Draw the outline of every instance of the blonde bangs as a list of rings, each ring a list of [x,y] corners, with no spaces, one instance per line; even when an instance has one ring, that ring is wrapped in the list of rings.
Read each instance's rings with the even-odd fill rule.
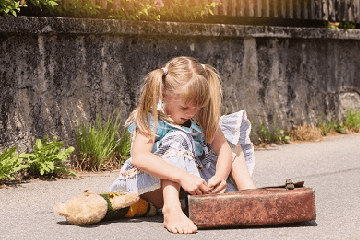
[[[178,89],[174,94],[178,94],[185,103],[189,103],[193,104],[193,105],[201,108],[205,106],[209,103],[210,99],[210,91],[209,86],[206,79],[202,76],[197,75],[192,79],[179,88]]]

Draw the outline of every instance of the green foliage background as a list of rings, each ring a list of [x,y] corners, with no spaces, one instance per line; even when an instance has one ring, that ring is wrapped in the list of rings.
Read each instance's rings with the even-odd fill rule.
[[[14,175],[25,169],[29,170],[32,177],[37,177],[48,174],[63,175],[68,175],[77,176],[77,174],[69,170],[65,165],[66,160],[75,149],[71,147],[62,150],[64,143],[57,141],[57,137],[55,135],[52,141],[49,140],[48,136],[46,136],[42,139],[37,139],[33,149],[33,153],[22,153],[19,155],[16,154],[16,147],[9,149],[5,148],[0,155],[0,181],[13,180],[15,179]]]
[[[77,143],[78,153],[75,159],[75,167],[81,170],[101,170],[101,169],[122,163],[125,158],[129,156],[131,143],[130,134],[126,131],[122,131],[121,128],[120,112],[118,112],[115,118],[113,113],[108,116],[106,121],[103,121],[101,113],[99,113],[95,122],[94,123],[84,122],[79,123],[76,129]]]
[[[40,12],[48,16],[52,16],[94,18],[110,18],[124,20],[141,20],[158,21],[162,18],[169,18],[175,20],[191,21],[197,18],[201,18],[209,14],[213,16],[212,8],[220,4],[220,0],[211,1],[210,4],[204,1],[182,0],[122,0],[118,1],[110,0],[106,0],[107,9],[102,9],[100,5],[96,1],[88,0],[68,0],[64,1],[58,0],[0,0],[0,14],[17,16],[24,7],[29,7],[36,12]]]

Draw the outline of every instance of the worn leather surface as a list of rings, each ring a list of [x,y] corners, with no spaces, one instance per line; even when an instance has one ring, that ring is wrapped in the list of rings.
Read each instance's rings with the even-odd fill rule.
[[[279,186],[275,187],[251,190],[247,190],[220,194],[192,195],[188,195],[189,218],[200,228],[205,228],[227,226],[256,225],[273,225],[291,223],[304,222],[316,219],[315,202],[315,192],[313,188],[306,188],[302,187],[291,190]],[[293,185],[297,184],[289,183]]]

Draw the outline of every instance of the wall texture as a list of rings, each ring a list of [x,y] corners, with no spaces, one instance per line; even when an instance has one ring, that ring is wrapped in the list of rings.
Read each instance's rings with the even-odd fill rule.
[[[143,77],[151,70],[162,67],[164,63],[173,57],[182,55],[195,57],[204,63],[208,63],[219,69],[223,82],[224,98],[223,111],[228,113],[242,109],[246,109],[251,122],[271,124],[275,122],[284,128],[306,121],[309,124],[315,124],[319,116],[332,112],[341,117],[347,107],[360,108],[360,30],[303,29],[274,27],[176,23],[57,18],[0,18],[0,148],[15,146],[22,152],[31,149],[36,138],[42,138],[45,134],[56,135],[63,141],[69,144],[75,144],[74,129],[79,121],[93,121],[100,111],[105,117],[114,110],[121,110],[123,120],[135,107]]]

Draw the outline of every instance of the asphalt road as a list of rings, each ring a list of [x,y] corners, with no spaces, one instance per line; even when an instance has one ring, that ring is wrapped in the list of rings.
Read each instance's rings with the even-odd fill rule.
[[[53,213],[52,206],[59,202],[63,202],[82,191],[88,189],[98,192],[104,192],[117,176],[117,172],[91,175],[80,179],[69,179],[53,181],[40,181],[21,184],[15,187],[0,190],[0,239],[28,240],[37,239],[74,239],[78,240],[107,239],[124,239],[128,240],[135,239],[192,239],[203,240],[217,239],[317,239],[360,239],[360,134],[330,138],[323,142],[282,145],[266,150],[258,150],[255,153],[257,160],[253,178],[257,187],[263,187],[283,184],[286,178],[290,178],[295,181],[304,180],[307,187],[315,188],[317,220],[304,223],[278,226],[248,227],[241,227],[222,229],[200,230],[194,235],[173,235],[163,228],[161,216],[108,222],[84,227],[69,225],[65,223],[64,218]]]

